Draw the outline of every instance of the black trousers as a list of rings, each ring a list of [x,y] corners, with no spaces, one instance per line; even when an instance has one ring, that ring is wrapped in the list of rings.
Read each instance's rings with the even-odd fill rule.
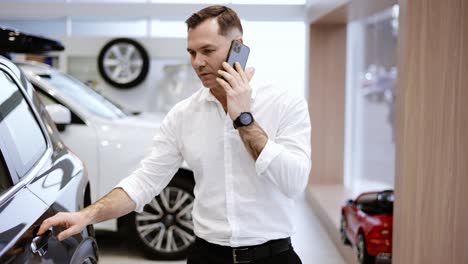
[[[191,249],[189,253],[187,264],[233,264],[232,248],[229,247],[211,244],[197,237],[197,238]],[[275,255],[254,261],[248,263],[252,264],[302,264],[302,263],[299,257],[295,252],[292,246],[287,250]]]

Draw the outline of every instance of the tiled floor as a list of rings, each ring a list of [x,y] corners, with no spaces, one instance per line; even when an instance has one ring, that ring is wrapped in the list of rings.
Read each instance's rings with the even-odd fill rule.
[[[293,244],[297,253],[301,257],[303,264],[344,264],[344,261],[325,231],[306,200],[305,195],[297,199],[297,208],[293,213],[296,220],[297,233],[292,238]],[[122,264],[137,263],[172,264],[185,264],[185,261],[148,261],[141,257],[136,250],[128,246],[131,243],[126,243],[125,238],[111,232],[98,232],[97,237],[100,250],[100,264],[106,264],[117,263]]]

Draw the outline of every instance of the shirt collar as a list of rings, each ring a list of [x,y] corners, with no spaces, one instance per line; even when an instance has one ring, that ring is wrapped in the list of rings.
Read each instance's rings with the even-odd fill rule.
[[[200,97],[199,96],[200,101],[213,101],[217,100],[212,93],[211,93],[209,88],[202,86],[202,89]]]

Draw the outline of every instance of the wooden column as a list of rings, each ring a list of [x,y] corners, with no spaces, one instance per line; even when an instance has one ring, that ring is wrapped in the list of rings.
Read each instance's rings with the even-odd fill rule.
[[[399,77],[397,93],[397,130],[396,195],[394,221],[394,263],[434,263],[455,264],[468,263],[468,0],[400,0]]]
[[[341,184],[343,180],[344,136],[344,121],[346,66],[346,23],[334,24],[323,24],[319,22],[311,25],[310,29],[309,92],[309,103],[312,127],[312,168],[311,172],[310,183],[336,183]]]

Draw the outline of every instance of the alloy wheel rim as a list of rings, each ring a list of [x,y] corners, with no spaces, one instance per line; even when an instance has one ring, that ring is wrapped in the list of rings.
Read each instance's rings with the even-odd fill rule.
[[[143,60],[142,56],[140,52],[134,45],[127,43],[121,43],[111,46],[105,53],[103,59],[103,66],[104,70],[109,77],[114,81],[122,84],[131,82],[138,78],[143,69]]]
[[[137,214],[135,219],[138,233],[143,242],[148,246],[159,252],[170,253],[179,252],[189,247],[195,240],[195,236],[193,232],[192,212],[194,197],[189,193],[177,187],[166,187],[159,196],[155,197],[150,203],[145,206],[143,212]]]

